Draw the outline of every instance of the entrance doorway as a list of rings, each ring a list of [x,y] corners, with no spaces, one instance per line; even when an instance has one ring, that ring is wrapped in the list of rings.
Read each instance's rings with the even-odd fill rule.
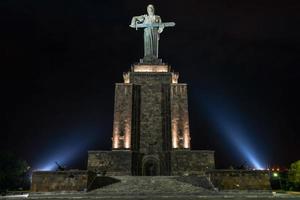
[[[143,176],[156,176],[160,175],[159,161],[155,158],[151,158],[153,157],[146,159],[145,160],[143,163]]]

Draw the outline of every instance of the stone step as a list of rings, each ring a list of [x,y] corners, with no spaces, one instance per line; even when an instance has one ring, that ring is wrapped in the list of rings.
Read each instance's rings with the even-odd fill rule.
[[[111,177],[105,176],[103,177],[96,177],[93,184],[94,189],[88,192],[60,192],[38,193],[31,193],[27,199],[78,199],[82,200],[95,199],[121,199],[125,200],[134,199],[141,199],[145,200],[152,199],[175,199],[194,200],[198,199],[205,200],[218,200],[229,199],[242,200],[247,199],[256,200],[279,199],[279,197],[273,195],[269,192],[249,191],[238,191],[220,192],[216,191],[206,177],[188,176],[181,177],[173,176],[115,176]],[[281,196],[280,199],[298,199],[293,196]]]
[[[93,190],[88,193],[93,194],[152,194],[187,194],[185,193],[194,194],[211,194],[215,192],[205,177],[188,177],[162,176],[113,176],[115,177],[110,177],[116,180],[114,181],[110,181],[114,183]],[[100,180],[105,177],[97,177],[95,181],[101,182]],[[94,185],[93,188],[97,188]]]
[[[139,199],[148,200],[152,199],[159,200],[167,199],[186,200],[226,200],[230,199],[237,200],[275,200],[273,199],[283,200],[287,199],[292,200],[300,199],[298,195],[283,195],[279,196],[273,195],[269,193],[251,192],[222,193],[210,194],[188,194],[190,193],[182,194],[140,194],[122,195],[117,193],[113,194],[105,194],[85,193],[81,192],[69,193],[63,193],[61,192],[57,193],[54,192],[46,194],[45,193],[41,194],[29,195],[29,198],[9,198],[12,199],[37,199],[41,200],[62,199],[78,199],[82,200],[97,199],[106,200],[110,199],[135,200]],[[5,197],[2,199],[6,199]]]

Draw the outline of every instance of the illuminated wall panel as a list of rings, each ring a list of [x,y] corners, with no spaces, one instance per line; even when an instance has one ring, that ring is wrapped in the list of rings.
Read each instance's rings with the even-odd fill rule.
[[[177,149],[189,149],[190,147],[190,135],[189,126],[188,107],[187,86],[186,84],[171,84],[171,116],[171,120],[172,126],[171,124],[172,142],[172,147]]]
[[[115,89],[114,119],[113,128],[113,142],[112,148],[115,149],[130,149],[131,139],[131,135],[132,113],[132,103],[133,85],[131,84],[116,84]]]

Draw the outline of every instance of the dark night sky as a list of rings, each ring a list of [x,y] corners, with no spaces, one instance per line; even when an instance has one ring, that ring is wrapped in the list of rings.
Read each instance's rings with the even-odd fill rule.
[[[136,31],[128,27],[132,16],[145,13],[145,8],[148,3],[154,3],[157,13],[165,21],[176,21],[176,28],[165,30],[161,36],[160,47],[160,57],[180,73],[180,81],[189,83],[189,104],[192,145],[194,149],[216,149],[216,162],[218,167],[226,167],[243,163],[250,154],[263,165],[270,164],[285,166],[300,158],[300,100],[299,96],[300,74],[300,1],[288,1],[192,0],[179,1],[169,0],[160,1],[90,0],[1,0],[0,5],[0,29],[1,101],[1,144],[0,149],[12,151],[28,161],[33,168],[40,168],[57,160],[72,168],[85,168],[88,149],[110,149],[113,113],[114,83],[122,81],[122,74],[143,55],[142,31]]]

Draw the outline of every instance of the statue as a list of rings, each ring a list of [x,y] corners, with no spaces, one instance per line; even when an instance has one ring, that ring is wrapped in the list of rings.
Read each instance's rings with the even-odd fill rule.
[[[150,5],[147,6],[147,12],[148,14],[138,16],[134,16],[131,21],[130,27],[137,29],[140,28],[144,28],[144,56],[143,61],[151,63],[159,61],[158,60],[158,55],[159,37],[160,33],[162,33],[165,27],[171,27],[175,26],[175,22],[162,23],[160,16],[156,15],[155,14],[154,6],[150,4]]]
[[[178,83],[179,73],[174,72],[173,74],[172,72],[172,82],[173,84]]]
[[[128,72],[126,73],[125,71],[123,74],[124,83],[130,83],[130,73]]]

